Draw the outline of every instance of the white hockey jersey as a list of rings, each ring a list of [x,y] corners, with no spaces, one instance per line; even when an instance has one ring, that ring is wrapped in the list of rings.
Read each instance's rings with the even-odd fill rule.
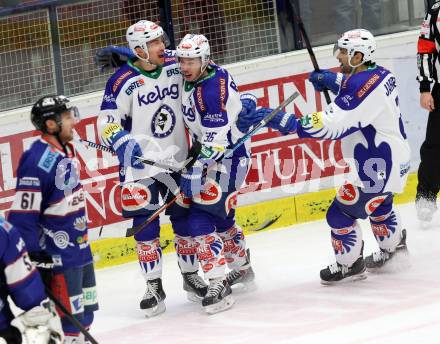
[[[333,102],[324,111],[305,116],[301,119],[297,134],[301,137],[312,137],[326,139],[341,139],[343,157],[350,167],[349,181],[354,184],[366,188],[371,188],[372,192],[394,192],[399,193],[403,191],[410,167],[410,151],[399,106],[399,100],[395,76],[389,71],[380,66],[355,74],[344,80],[339,93]]]
[[[130,61],[113,74],[107,83],[98,120],[98,129],[101,141],[105,144],[110,145],[104,133],[106,126],[112,123],[120,124],[125,130],[129,131],[141,147],[144,157],[156,161],[177,165],[185,160],[187,156],[188,147],[181,110],[181,100],[182,78],[176,60],[174,51],[166,51],[164,65],[151,72],[147,72],[138,68]],[[164,171],[156,167],[147,165],[142,170],[127,168],[124,181],[131,181],[146,178]]]
[[[208,75],[194,83],[184,82],[182,101],[182,109],[185,123],[194,139],[206,146],[211,147],[215,150],[220,151],[230,147],[238,141],[243,135],[238,129],[236,125],[237,118],[242,108],[240,97],[237,87],[230,74],[222,68],[214,64],[208,65]],[[244,145],[235,152],[234,156],[238,155],[242,156],[246,155],[246,147]]]

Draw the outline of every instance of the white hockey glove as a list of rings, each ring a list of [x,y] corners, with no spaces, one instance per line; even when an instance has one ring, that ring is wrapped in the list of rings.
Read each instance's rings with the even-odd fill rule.
[[[53,308],[48,298],[39,305],[16,317],[11,323],[11,325],[17,328],[21,332],[23,344],[61,344],[64,340],[64,336],[60,319]]]

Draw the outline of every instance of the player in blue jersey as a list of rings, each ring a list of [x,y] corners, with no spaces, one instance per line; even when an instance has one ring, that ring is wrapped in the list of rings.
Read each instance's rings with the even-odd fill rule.
[[[55,344],[62,343],[64,338],[60,320],[46,296],[43,283],[37,270],[31,262],[24,242],[17,229],[7,222],[4,218],[0,217],[0,340],[0,344],[41,343],[50,343]],[[10,296],[15,305],[25,312],[14,318],[7,297]]]
[[[170,165],[181,166],[188,153],[188,143],[181,110],[182,77],[179,71],[174,51],[166,50],[166,35],[160,26],[150,21],[142,20],[128,27],[126,36],[132,58],[127,60],[110,78],[107,83],[98,120],[98,128],[101,141],[112,148],[117,153],[121,168],[121,194],[122,216],[133,219],[133,225],[137,226],[146,221],[163,202],[169,202],[177,192],[180,181],[180,175],[176,173],[169,174],[154,166],[144,165],[136,160],[136,156],[144,156],[151,160],[164,162]],[[149,318],[165,311],[165,292],[162,285],[162,250],[159,239],[160,233],[160,222],[158,217],[135,234],[136,246],[139,262],[147,288],[139,306]],[[167,209],[175,236],[174,241],[180,269],[183,277],[184,287],[190,300],[200,301],[206,293],[207,285],[198,274],[198,264],[196,256],[195,244],[190,235],[186,219],[187,207],[183,202],[177,202]]]
[[[17,227],[27,246],[31,260],[36,264],[42,274],[46,284],[69,311],[88,329],[92,323],[94,311],[98,309],[93,261],[88,239],[87,220],[85,212],[85,197],[80,178],[80,165],[73,147],[70,142],[73,138],[73,129],[79,118],[78,109],[69,106],[69,99],[61,95],[49,95],[41,98],[32,106],[31,119],[36,129],[40,130],[42,134],[21,157],[17,170],[16,195],[7,219]],[[62,323],[67,343],[76,343],[80,335],[79,330],[63,317]]]
[[[331,229],[331,238],[337,262],[320,271],[322,283],[329,284],[349,279],[361,279],[367,277],[364,273],[366,268],[372,270],[382,267],[392,258],[397,251],[406,251],[406,230],[403,229],[399,215],[393,207],[393,193],[401,193],[405,186],[410,164],[410,151],[399,106],[399,101],[395,78],[389,70],[375,64],[374,55],[376,44],[374,37],[368,30],[357,29],[344,33],[335,46],[335,54],[341,65],[341,73],[336,73],[326,70],[312,73],[309,78],[316,90],[321,91],[326,87],[336,94],[336,98],[325,110],[304,116],[299,122],[294,115],[280,113],[268,124],[285,134],[297,131],[298,136],[335,140],[340,139],[344,158],[350,165],[349,180],[339,191],[327,212],[327,221]],[[363,245],[361,229],[357,219],[364,219],[368,217],[380,250],[363,259]],[[256,122],[269,113],[271,109],[260,109],[250,118],[250,122],[243,121],[241,125],[245,127]]]
[[[191,199],[188,220],[191,235],[197,243],[197,255],[209,284],[207,293],[202,302],[205,311],[212,314],[229,308],[233,303],[230,285],[239,282],[251,282],[254,276],[246,250],[245,240],[242,229],[235,223],[234,212],[238,191],[247,174],[249,161],[249,147],[242,145],[234,152],[233,156],[227,159],[223,158],[225,150],[232,147],[243,135],[235,124],[243,106],[255,107],[256,103],[254,96],[246,95],[241,101],[239,91],[231,75],[224,69],[214,64],[210,59],[210,47],[205,35],[187,34],[182,40],[176,49],[182,75],[184,79],[182,99],[182,107],[185,123],[194,141],[201,142],[202,148],[194,165],[181,176],[180,188],[185,196]],[[226,261],[232,270],[229,274],[225,275]]]

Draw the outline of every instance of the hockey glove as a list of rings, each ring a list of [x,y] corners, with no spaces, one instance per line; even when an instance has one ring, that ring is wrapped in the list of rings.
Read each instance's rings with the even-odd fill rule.
[[[53,274],[54,262],[51,256],[49,256],[46,252],[42,251],[36,252],[30,252],[29,257],[32,263],[38,270],[45,286],[50,287]]]
[[[107,47],[99,49],[95,55],[94,58],[95,65],[97,66],[101,73],[103,73],[119,67],[126,63],[129,58],[134,58],[135,56],[130,49],[126,47],[112,46],[107,46]]]
[[[238,116],[237,121],[237,128],[243,133],[247,133],[250,127],[262,120],[255,117],[255,114],[257,102],[257,98],[251,94],[245,93],[240,95],[240,99],[242,104],[242,109]]]
[[[310,74],[308,79],[313,85],[316,91],[321,92],[326,89],[330,89],[329,90],[336,95],[339,93],[340,88],[343,78],[343,73],[334,73],[328,70],[321,70],[317,72],[315,71]]]
[[[39,305],[23,313],[12,320],[11,325],[15,327],[20,331],[25,343],[51,343],[58,344],[63,343],[64,335],[60,319],[48,298]]]
[[[294,114],[288,114],[280,110],[267,124],[268,127],[275,129],[279,131],[284,135],[291,133],[296,132],[297,128],[297,120]],[[256,116],[260,116],[263,118],[270,114],[274,110],[270,108],[261,108],[256,111]]]
[[[142,151],[139,145],[132,137],[129,132],[125,130],[118,124],[111,123],[107,125],[103,132],[103,137],[105,141],[109,144],[116,153],[121,167],[125,168],[130,166],[136,169],[143,169],[144,165],[142,162],[138,161],[138,157],[142,157],[143,155]]]
[[[202,145],[200,153],[196,161],[193,166],[182,173],[180,183],[180,188],[183,193],[187,198],[191,198],[200,194],[203,189],[204,185],[206,181],[206,174],[209,169],[219,160],[223,157],[223,151],[222,147],[211,147]]]

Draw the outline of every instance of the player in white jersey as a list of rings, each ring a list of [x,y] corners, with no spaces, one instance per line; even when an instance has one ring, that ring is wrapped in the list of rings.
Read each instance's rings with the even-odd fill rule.
[[[373,270],[381,267],[392,258],[397,250],[406,251],[406,232],[402,227],[399,215],[393,207],[393,193],[401,193],[405,185],[409,169],[410,151],[399,106],[399,101],[395,78],[390,71],[374,63],[374,53],[376,49],[376,41],[368,30],[358,29],[344,33],[335,46],[335,54],[341,65],[342,73],[336,73],[326,70],[312,73],[309,79],[318,91],[328,88],[337,94],[336,99],[323,111],[306,115],[298,122],[294,115],[280,113],[268,124],[284,133],[297,131],[299,137],[310,137],[322,139],[340,139],[344,158],[350,165],[350,180],[339,191],[327,213],[327,221],[331,228],[331,238],[337,262],[322,270],[320,275],[323,284],[329,284],[348,279],[361,279],[367,277],[364,273],[366,268]],[[361,229],[357,219],[370,218],[371,227],[379,246],[380,250],[363,259],[363,245]],[[257,110],[254,121],[267,114],[269,109]]]
[[[98,121],[98,128],[102,142],[111,147],[117,153],[121,167],[122,199],[121,198],[123,216],[133,218],[133,226],[141,224],[158,208],[160,202],[168,202],[177,191],[180,182],[178,173],[168,174],[154,166],[146,166],[136,160],[136,156],[143,156],[153,160],[175,165],[181,164],[187,158],[188,146],[181,110],[181,94],[182,80],[174,53],[165,49],[166,36],[162,28],[153,22],[141,20],[127,29],[127,40],[135,59],[130,59],[113,74],[107,84]],[[165,295],[162,285],[162,250],[159,239],[160,225],[159,217],[136,234],[138,259],[148,287],[139,307],[150,317],[165,311]],[[167,211],[169,215],[175,235],[175,243],[179,264],[184,280],[184,289],[188,291],[191,299],[203,297],[207,289],[206,283],[197,275],[198,265],[194,243],[189,234],[186,219],[187,209],[178,203],[174,203]]]
[[[245,144],[236,150],[231,158],[223,159],[224,151],[233,146],[243,134],[237,129],[236,120],[242,109],[242,103],[238,89],[230,74],[224,69],[212,63],[210,59],[210,49],[208,41],[204,35],[187,34],[176,48],[181,72],[185,80],[183,85],[182,106],[185,123],[193,139],[201,143],[202,148],[194,165],[182,175],[180,187],[185,196],[191,198],[188,222],[191,235],[197,243],[197,254],[206,278],[209,282],[208,292],[202,302],[205,311],[211,314],[231,308],[233,302],[230,285],[241,279],[244,282],[253,280],[254,275],[247,255],[243,231],[235,222],[234,218],[237,193],[247,174],[249,161],[249,151]],[[225,273],[226,262],[232,270],[226,277]],[[250,99],[250,107],[255,106],[255,99]],[[245,107],[248,102],[242,101]]]

